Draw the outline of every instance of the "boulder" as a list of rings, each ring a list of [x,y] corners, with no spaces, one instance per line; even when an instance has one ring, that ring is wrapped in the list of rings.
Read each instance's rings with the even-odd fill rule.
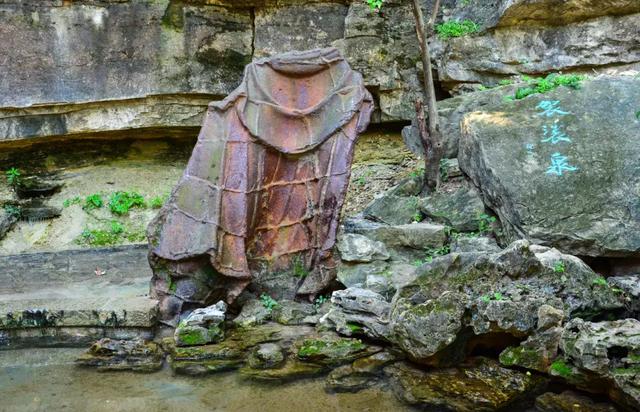
[[[535,243],[551,246],[575,255],[620,257],[640,255],[640,198],[634,194],[640,186],[640,176],[636,167],[640,152],[640,146],[637,142],[637,130],[640,120],[636,118],[637,107],[632,103],[640,93],[640,80],[632,78],[603,76],[587,82],[578,90],[561,87],[547,94],[534,96],[467,115],[463,122],[463,136],[460,149],[460,167],[480,190],[486,205],[496,212],[502,223],[506,239],[526,238]]]
[[[544,379],[519,371],[501,367],[496,361],[485,358],[475,358],[457,368],[437,369],[426,371],[414,367],[407,363],[401,362],[387,367],[383,370],[390,378],[392,387],[398,398],[423,410],[434,410],[466,412],[509,410],[509,406],[515,406],[544,387]]]
[[[549,368],[553,360],[557,357],[560,341],[563,331],[561,325],[564,318],[563,311],[548,305],[543,305],[538,308],[538,321],[536,331],[517,347],[511,347],[504,350],[500,355],[499,359],[502,364],[508,367],[517,366],[545,373],[549,371]]]
[[[15,224],[19,219],[19,209],[2,208],[0,211],[0,240],[2,240],[8,232],[12,229]]]
[[[365,219],[389,225],[401,225],[408,224],[421,219],[419,218],[418,201],[422,186],[422,181],[420,177],[410,177],[400,182],[398,185],[374,200],[365,208],[362,214]]]
[[[457,232],[474,232],[479,230],[481,224],[485,209],[484,205],[478,191],[465,181],[462,181],[461,185],[451,192],[437,191],[419,200],[418,207],[421,213],[432,221],[443,224]]]
[[[136,372],[154,372],[161,369],[164,357],[164,354],[157,344],[153,342],[147,342],[139,338],[131,340],[115,340],[108,338],[103,338],[93,344],[89,350],[75,361],[76,365],[87,367],[93,367],[100,371],[117,371],[130,370]]]
[[[419,223],[391,225],[378,223],[363,219],[349,219],[345,224],[345,232],[350,233],[357,233],[378,241],[384,243],[387,248],[422,250],[442,247],[447,241],[447,235],[445,226],[431,223]]]
[[[460,236],[453,240],[450,247],[451,252],[458,253],[486,252],[491,253],[499,252],[501,250],[494,238],[483,236],[477,236]]]
[[[597,402],[585,396],[572,391],[564,391],[559,394],[548,392],[536,398],[535,405],[537,411],[542,412],[574,412],[578,411],[583,412],[618,412],[617,408],[610,404],[602,402]]]
[[[341,236],[338,240],[337,245],[342,260],[349,262],[370,262],[376,260],[388,260],[390,256],[383,242],[372,240],[362,235],[347,233]]]
[[[332,295],[330,308],[327,314],[322,317],[320,323],[335,329],[338,333],[348,336],[357,335],[385,341],[389,335],[389,317],[390,305],[382,295],[366,289],[352,287],[344,290],[335,291]]]
[[[332,335],[325,335],[315,338],[306,338],[295,344],[297,360],[327,366],[337,366],[380,352],[383,348],[363,343],[360,339],[348,338],[343,338]]]
[[[453,159],[458,158],[459,143],[462,132],[461,127],[461,122],[464,116],[469,113],[481,110],[485,107],[498,104],[504,101],[505,95],[512,95],[514,90],[514,86],[506,86],[493,89],[471,92],[438,101],[437,104],[445,147],[445,157]],[[402,133],[403,140],[408,149],[418,157],[424,158],[424,151],[415,119],[412,118],[412,124],[403,128]],[[457,173],[452,173],[447,175],[454,178]]]
[[[276,307],[274,307],[271,313],[271,318],[275,321],[284,325],[298,325],[308,323],[315,323],[318,319],[313,315],[316,315],[316,308],[311,304],[285,300],[281,300]]]
[[[281,366],[285,359],[282,349],[277,343],[264,343],[255,348],[253,352],[249,355],[248,362],[249,367],[256,369],[272,369]]]
[[[611,288],[601,285],[600,277],[578,258],[560,253],[556,250],[533,245],[526,241],[517,241],[499,253],[453,253],[436,258],[416,269],[416,278],[400,288],[393,298],[390,317],[391,341],[399,346],[412,360],[427,364],[454,363],[464,358],[465,344],[473,334],[480,338],[494,334],[507,334],[520,339],[530,336],[537,328],[540,308],[545,304],[562,311],[566,318],[578,317],[593,318],[620,310],[625,306],[625,299]]]
[[[174,333],[174,338],[177,346],[185,346],[202,345],[221,341],[224,337],[224,333],[223,324],[227,308],[225,303],[221,301],[214,305],[204,308],[196,309],[180,322]]]
[[[629,275],[625,276],[616,276],[608,278],[607,281],[608,286],[613,289],[618,290],[626,297],[628,304],[627,308],[632,316],[638,316],[640,313],[640,275]]]
[[[259,325],[264,323],[271,318],[272,310],[269,310],[259,299],[252,299],[244,303],[244,304],[239,315],[231,321],[231,324],[237,327],[249,327]]]
[[[397,360],[397,356],[387,351],[382,351],[371,356],[355,360],[352,364],[339,367],[331,371],[327,377],[325,387],[328,390],[334,392],[356,392],[371,387],[380,380],[383,367]]]
[[[289,348],[294,341],[313,332],[311,328],[301,326],[289,327],[273,324],[268,324],[231,330],[223,341],[213,344],[186,347],[176,346],[174,339],[167,339],[163,342],[165,349],[170,355],[169,359],[172,370],[177,374],[186,375],[207,375],[240,368],[244,366],[247,361],[257,349],[259,345],[269,343],[277,343],[283,348]]]
[[[636,409],[640,408],[640,321],[633,319],[627,319],[616,321],[594,322],[588,322],[581,319],[574,319],[565,326],[560,345],[563,355],[563,362],[567,365],[569,372],[564,374],[560,369],[556,368],[560,375],[584,389],[597,392],[607,390],[610,397],[618,403],[629,408]],[[608,383],[609,387],[602,385],[603,381]]]
[[[366,281],[368,274],[381,274],[385,273],[389,270],[390,264],[384,261],[375,261],[368,263],[355,263],[341,262],[338,268],[337,275],[337,280],[347,287],[357,286],[362,287]]]

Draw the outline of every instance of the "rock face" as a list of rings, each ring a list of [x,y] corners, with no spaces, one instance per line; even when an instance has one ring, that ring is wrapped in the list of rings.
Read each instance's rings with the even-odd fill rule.
[[[417,269],[415,279],[399,289],[393,299],[390,317],[391,341],[398,345],[412,360],[427,364],[455,363],[463,358],[467,341],[474,335],[480,338],[496,333],[521,338],[531,335],[537,328],[540,307],[547,305],[563,312],[566,317],[592,317],[622,309],[625,304],[624,298],[610,288],[600,284],[598,275],[579,259],[560,253],[556,250],[532,245],[525,241],[517,241],[500,253],[453,253],[433,260]]]
[[[465,116],[460,152],[460,166],[482,193],[485,203],[497,213],[505,227],[507,239],[526,238],[533,242],[555,247],[567,253],[578,255],[619,257],[640,255],[640,198],[636,195],[640,189],[640,175],[636,166],[640,158],[640,146],[637,141],[639,124],[635,103],[640,95],[640,80],[632,78],[601,77],[587,82],[578,90],[562,87],[548,94],[529,97],[520,101],[507,103]]]
[[[193,1],[153,0],[101,2],[82,0],[72,2],[30,0],[4,3],[0,6],[0,34],[5,40],[0,48],[4,76],[0,81],[0,135],[3,141],[101,133],[126,133],[134,129],[146,134],[150,129],[167,128],[174,134],[195,136],[210,100],[230,93],[241,81],[243,67],[252,60],[288,51],[336,46],[354,68],[363,73],[366,86],[375,93],[379,108],[374,121],[408,120],[414,116],[414,102],[420,87],[416,42],[411,6],[398,0],[386,1],[382,13],[372,12],[365,2],[302,1]],[[635,35],[640,9],[632,0],[582,1],[512,0],[465,2],[444,0],[441,20],[473,19],[483,30],[475,36],[433,41],[439,81],[445,90],[460,91],[521,74],[538,74],[553,71],[623,68],[640,62]],[[433,6],[433,0],[424,0],[425,10]]]
[[[224,298],[232,302],[250,282],[253,289],[279,298],[318,293],[335,279],[335,263],[332,251],[335,241],[339,214],[348,182],[354,144],[358,134],[367,127],[372,108],[371,96],[363,86],[362,77],[352,70],[335,48],[296,52],[258,61],[247,66],[245,78],[240,87],[222,102],[211,105],[198,141],[184,175],[168,201],[149,227],[150,263],[154,269],[153,294],[160,298],[163,318],[170,323],[181,310],[181,302],[207,303],[220,288],[226,292]],[[202,271],[215,271],[222,279],[215,285],[202,279]]]
[[[485,2],[474,2],[454,8],[446,19],[469,18],[480,24],[484,30],[477,35],[437,41],[433,48],[440,81],[449,89],[459,90],[475,84],[496,84],[500,79],[519,74],[539,75],[539,73],[580,71],[587,67],[624,70],[629,64],[637,64],[640,60],[639,49],[633,39],[639,19],[640,7],[637,3],[624,0],[614,0],[602,2],[576,0],[561,2],[554,0],[502,0],[489,4]]]

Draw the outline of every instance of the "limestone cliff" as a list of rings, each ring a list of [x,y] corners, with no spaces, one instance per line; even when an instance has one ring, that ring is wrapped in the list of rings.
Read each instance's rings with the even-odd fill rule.
[[[375,97],[378,109],[373,121],[388,122],[411,119],[419,81],[419,57],[409,2],[388,0],[382,13],[371,12],[364,1],[231,0],[7,0],[0,4],[0,129],[0,142],[59,136],[77,136],[137,132],[160,129],[190,136],[197,134],[207,102],[224,97],[239,84],[244,66],[253,59],[287,51],[329,46],[339,47],[353,68],[362,72],[367,86]],[[436,66],[443,93],[457,93],[521,74],[537,75],[553,71],[623,70],[640,63],[640,43],[636,32],[640,21],[640,3],[633,0],[499,0],[445,0],[439,22],[469,18],[478,23],[479,32],[467,37],[444,40],[434,39]],[[425,7],[430,7],[432,0],[425,0]]]

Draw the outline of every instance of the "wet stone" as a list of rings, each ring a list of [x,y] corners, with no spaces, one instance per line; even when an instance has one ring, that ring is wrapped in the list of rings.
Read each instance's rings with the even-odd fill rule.
[[[508,410],[508,406],[516,404],[526,397],[536,393],[545,384],[543,379],[523,372],[503,368],[495,361],[484,358],[475,358],[457,368],[437,369],[426,371],[416,368],[407,363],[399,363],[385,368],[385,373],[390,377],[393,390],[400,399],[412,405],[429,410],[435,410],[469,412]]]
[[[387,351],[384,351],[368,357],[358,359],[351,364],[339,367],[331,371],[327,377],[325,384],[325,388],[330,391],[337,392],[356,392],[372,386],[380,380],[383,367],[396,360],[396,356]]]
[[[300,361],[310,362],[325,365],[339,365],[379,352],[382,348],[375,346],[367,345],[359,339],[345,338],[341,338],[334,335],[329,335],[316,338],[305,339],[297,344],[297,356]]]
[[[256,369],[249,367],[242,368],[239,372],[243,377],[260,381],[288,381],[311,377],[319,375],[326,371],[326,367],[315,363],[302,362],[294,358],[289,358],[282,367],[278,368],[264,369]]]
[[[202,345],[221,341],[224,337],[224,331],[222,327],[225,318],[226,306],[224,302],[221,301],[216,304],[205,308],[200,308],[193,311],[188,317],[181,321],[175,331],[174,336],[177,346],[185,346]]]
[[[164,355],[157,344],[153,342],[146,342],[142,339],[126,340],[115,340],[107,338],[103,338],[92,345],[90,349],[76,360],[76,365],[87,367],[94,367],[99,371],[120,371],[129,370],[137,372],[153,372],[161,369],[163,361]]]
[[[536,410],[540,412],[617,412],[618,410],[613,405],[595,401],[585,396],[572,391],[565,391],[559,394],[549,392],[538,397],[535,402]]]
[[[257,347],[249,356],[248,361],[249,366],[254,369],[271,369],[280,366],[284,361],[284,355],[282,349],[278,344],[272,343],[265,343]]]

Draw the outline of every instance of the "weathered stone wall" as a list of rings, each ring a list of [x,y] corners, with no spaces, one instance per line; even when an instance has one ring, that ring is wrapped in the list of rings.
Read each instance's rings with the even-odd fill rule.
[[[373,121],[386,122],[411,119],[419,84],[419,60],[410,1],[386,0],[382,14],[372,13],[362,0],[242,0],[3,0],[0,7],[0,142],[56,136],[86,136],[94,133],[152,129],[175,128],[191,135],[199,128],[206,102],[223,97],[239,84],[244,66],[252,59],[286,51],[334,45],[342,51],[352,66],[364,74],[366,85],[374,95],[379,109]],[[637,34],[640,21],[640,3],[635,0],[476,0],[470,1],[444,0],[441,20],[470,18],[479,23],[482,31],[474,36],[433,42],[441,87],[456,93],[520,74],[540,75],[550,71],[622,70],[640,62],[640,41]],[[425,0],[425,7],[429,9],[433,0]]]

